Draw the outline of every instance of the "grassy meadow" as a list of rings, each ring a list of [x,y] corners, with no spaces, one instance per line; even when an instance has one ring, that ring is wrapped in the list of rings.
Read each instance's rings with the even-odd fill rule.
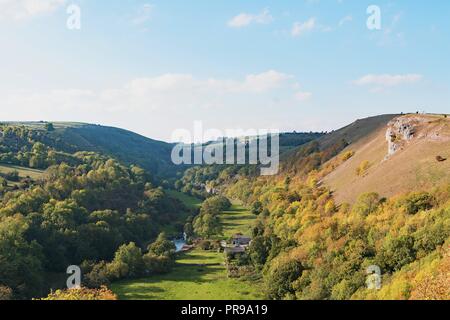
[[[20,177],[26,177],[28,176],[35,180],[40,178],[44,171],[40,170],[34,169],[17,166],[13,165],[5,164],[1,164],[0,167],[0,173],[5,174],[9,173],[13,171],[17,171],[18,172]]]
[[[237,204],[233,204],[230,210],[223,212],[220,217],[223,225],[223,238],[228,239],[237,233],[241,233],[250,237],[252,233],[252,226],[256,216],[247,209]]]
[[[228,278],[223,263],[223,254],[210,251],[195,250],[181,255],[176,265],[170,273],[132,281],[124,281],[112,284],[111,288],[119,297],[122,300],[233,300],[255,300],[262,299],[260,286],[257,283]]]
[[[193,209],[199,209],[202,203],[202,200],[174,190],[166,190],[166,193],[173,197],[174,198],[178,199],[184,203],[188,208]]]

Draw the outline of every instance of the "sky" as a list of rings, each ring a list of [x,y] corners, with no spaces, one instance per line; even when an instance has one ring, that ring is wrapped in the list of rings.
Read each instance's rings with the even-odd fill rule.
[[[121,127],[155,139],[170,141],[175,130],[184,129],[193,131],[195,121],[201,121],[204,129],[277,129],[281,131],[332,131],[363,117],[381,114],[422,111],[437,113],[450,113],[450,2],[439,0],[424,1],[336,0],[239,0],[155,0],[151,1],[125,0],[0,0],[0,121],[74,121]],[[367,11],[372,4],[380,10],[380,29],[368,28],[367,21],[374,18],[374,11]]]

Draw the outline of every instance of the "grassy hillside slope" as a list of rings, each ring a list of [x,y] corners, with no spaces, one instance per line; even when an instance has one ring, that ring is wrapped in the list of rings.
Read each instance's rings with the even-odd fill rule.
[[[327,134],[305,145],[298,148],[292,149],[281,155],[281,168],[285,173],[297,175],[307,173],[314,169],[318,169],[318,167],[342,151],[347,145],[354,144],[386,126],[386,124],[398,115],[389,114],[360,119],[345,127]]]
[[[142,167],[155,176],[162,177],[173,176],[179,168],[175,167],[171,160],[171,152],[173,145],[165,142],[153,140],[132,132],[118,128],[96,125],[71,122],[57,122],[53,124],[55,130],[47,133],[47,137],[57,149],[70,153],[81,151],[91,151],[96,152],[110,156],[128,165],[134,164]],[[46,131],[46,122],[25,122],[23,123],[8,123],[8,124],[24,126],[39,131]]]
[[[450,119],[441,116],[425,115],[405,115],[398,118],[414,126],[414,133],[410,141],[401,141],[400,137],[392,137],[393,140],[398,139],[399,149],[396,153],[387,158],[388,152],[388,141],[386,135],[388,128],[388,124],[384,123],[369,134],[348,146],[343,152],[351,151],[355,153],[353,157],[338,167],[324,179],[325,184],[334,191],[335,198],[338,203],[355,201],[359,194],[369,192],[376,192],[385,198],[410,191],[427,189],[444,182],[450,182],[450,160],[439,162],[435,157],[450,158]],[[357,170],[365,161],[368,167],[362,174],[357,175]]]

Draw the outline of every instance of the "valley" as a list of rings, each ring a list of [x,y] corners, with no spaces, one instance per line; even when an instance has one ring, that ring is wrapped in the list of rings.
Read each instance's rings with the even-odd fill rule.
[[[216,250],[203,250],[198,248],[187,252],[178,254],[175,267],[169,273],[141,279],[120,282],[112,284],[112,291],[116,293],[120,299],[127,300],[258,300],[263,299],[262,281],[256,282],[229,278],[225,267],[224,253]],[[249,234],[256,217],[240,205],[234,204],[230,210],[222,212],[220,217],[223,225],[223,235],[215,235],[216,239],[227,239],[236,233]],[[197,206],[198,200],[183,194],[171,192],[189,206]]]
[[[28,299],[49,296],[50,300],[82,298],[140,300],[228,299],[233,300],[274,299],[324,300],[371,299],[446,299],[450,297],[449,277],[450,219],[450,128],[448,115],[384,115],[358,120],[343,128],[327,133],[295,133],[282,135],[281,171],[277,176],[263,177],[255,165],[218,166],[212,165],[177,167],[169,163],[171,146],[120,129],[76,123],[12,123],[0,125],[0,172],[2,179],[0,214],[0,299]],[[79,291],[56,290],[64,287],[64,279],[49,281],[54,275],[63,275],[68,265],[79,265],[83,273],[83,289]],[[368,266],[377,266],[382,273],[382,288],[372,292],[366,285]],[[173,240],[184,232],[191,246],[177,253]]]

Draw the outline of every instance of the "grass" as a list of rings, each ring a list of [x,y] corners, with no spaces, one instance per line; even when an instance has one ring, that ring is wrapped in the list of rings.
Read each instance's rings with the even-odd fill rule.
[[[164,191],[170,196],[181,201],[187,208],[191,210],[195,210],[199,209],[202,203],[202,200],[177,191],[171,190]],[[173,223],[165,226],[162,231],[163,231],[170,237],[180,237],[181,231],[177,229]],[[175,222],[178,222],[184,224],[189,216],[193,214],[190,212],[184,212],[183,214],[181,213],[178,214]]]
[[[259,300],[264,298],[262,294],[263,290],[261,283],[256,281],[251,282],[238,279],[229,279],[224,264],[224,254],[213,251],[204,251],[197,249],[189,252],[180,254],[175,266],[171,272],[167,274],[154,276],[142,279],[117,282],[111,285],[111,289],[123,300]],[[240,205],[234,204],[230,210],[222,213],[221,218],[224,228],[224,237],[228,238],[236,233],[251,234],[251,226],[256,217]],[[182,197],[193,206],[200,206],[190,196]],[[182,194],[170,192],[175,195],[180,199]]]
[[[40,178],[42,176],[43,172],[44,171],[40,170],[28,168],[17,166],[5,164],[1,164],[0,167],[0,173],[4,174],[9,173],[13,171],[18,171],[20,177],[26,177],[28,176],[35,180]]]
[[[210,251],[195,250],[188,253],[182,254],[178,260],[176,265],[170,273],[132,281],[125,281],[114,283],[110,288],[123,300],[254,300],[263,299],[261,285],[257,283],[228,278],[223,264],[223,254]]]
[[[251,234],[253,223],[256,218],[257,217],[247,209],[237,204],[233,204],[230,210],[223,212],[220,217],[223,224],[223,228],[224,236],[227,239],[235,234],[240,233],[250,236]]]
[[[170,196],[179,200],[183,202],[188,208],[193,209],[199,209],[202,203],[202,200],[174,190],[167,190],[166,193],[170,195]]]
[[[388,152],[388,143],[386,139],[386,124],[373,133],[351,145],[344,153],[349,149],[355,152],[354,156],[333,171],[323,180],[325,185],[333,191],[335,201],[339,204],[346,203],[354,203],[360,194],[370,192],[377,192],[383,197],[390,197],[412,191],[427,190],[450,181],[450,161],[440,162],[436,161],[436,156],[441,156],[445,158],[450,158],[450,119],[436,116],[422,115],[417,116],[413,114],[404,117],[420,117],[424,121],[416,125],[416,133],[414,138],[406,143],[395,155],[386,160],[385,158]],[[361,163],[366,160],[372,165],[362,176],[356,176],[355,171]]]

